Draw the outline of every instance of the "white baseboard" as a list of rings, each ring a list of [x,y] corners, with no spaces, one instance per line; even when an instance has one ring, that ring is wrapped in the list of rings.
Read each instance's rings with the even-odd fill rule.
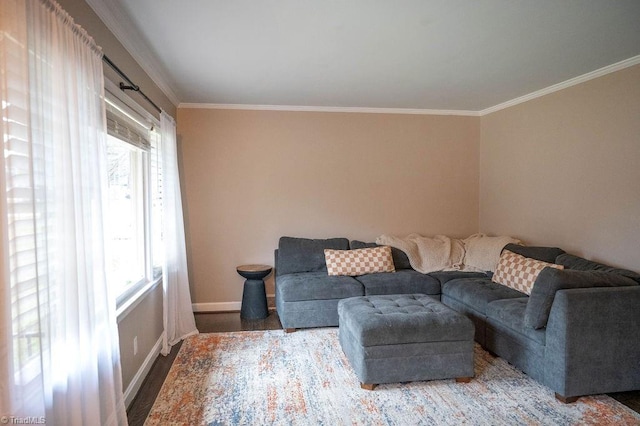
[[[215,312],[236,311],[240,311],[241,307],[241,302],[220,302],[216,303],[192,303],[193,312]]]
[[[236,301],[234,302],[224,302],[202,303],[193,303],[192,306],[193,312],[221,312],[236,311],[240,311],[242,303],[241,301]],[[276,296],[273,294],[267,294],[267,298],[273,298]]]
[[[128,408],[135,397],[154,362],[160,353],[162,345],[162,336],[161,336],[149,353],[138,371],[127,388],[124,393],[125,405]]]

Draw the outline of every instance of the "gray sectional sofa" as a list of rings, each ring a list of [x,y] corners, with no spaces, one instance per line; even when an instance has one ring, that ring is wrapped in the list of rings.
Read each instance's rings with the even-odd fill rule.
[[[504,248],[526,257],[563,265],[564,271],[546,267],[538,276],[530,296],[513,289],[491,281],[491,273],[451,272],[420,273],[412,269],[404,252],[392,249],[396,272],[370,274],[354,277],[328,275],[324,258],[324,248],[344,250],[370,247],[376,244],[337,238],[323,240],[282,237],[275,253],[275,290],[276,306],[283,328],[289,332],[299,328],[338,326],[337,304],[342,299],[358,296],[401,294],[425,294],[468,316],[475,324],[475,340],[488,351],[504,359],[554,391],[558,399],[569,403],[583,395],[640,390],[640,274],[589,261],[552,247],[529,247],[510,244]]]

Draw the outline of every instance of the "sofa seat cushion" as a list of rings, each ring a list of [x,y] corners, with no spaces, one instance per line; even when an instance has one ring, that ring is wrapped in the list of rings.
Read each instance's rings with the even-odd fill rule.
[[[278,276],[276,280],[276,291],[281,299],[286,302],[313,300],[319,300],[340,299],[357,296],[363,296],[364,292],[362,284],[352,277],[344,276],[328,276],[326,272],[305,272]]]
[[[316,300],[296,301],[288,302],[282,301],[277,295],[276,302],[277,314],[283,329],[289,329],[319,327],[334,327],[339,325],[337,306],[341,299]]]
[[[487,304],[487,309],[486,314],[490,323],[498,324],[512,331],[512,337],[516,337],[520,336],[525,337],[538,344],[544,346],[546,333],[542,330],[535,330],[524,325],[525,312],[529,298],[527,297],[516,298],[496,300]]]
[[[401,294],[419,293],[431,295],[436,295],[440,294],[441,287],[439,282],[431,276],[420,273],[412,269],[404,269],[391,273],[376,273],[359,276],[355,278],[364,286],[365,295],[378,295]]]
[[[533,378],[540,381],[544,380],[544,373],[546,366],[545,356],[546,344],[546,332],[542,330],[535,330],[523,327],[523,311],[527,302],[527,297],[497,300],[489,303],[487,308],[485,348],[504,359]]]
[[[360,346],[366,347],[431,342],[472,341],[474,332],[473,324],[468,318],[428,296],[423,294],[409,294],[398,295],[370,296],[351,298],[340,301],[338,305],[338,312],[340,320],[340,328],[349,331]]]
[[[447,296],[474,309],[477,312],[486,314],[487,304],[495,300],[525,297],[526,295],[518,291],[494,282],[489,278],[464,278],[460,279],[456,279],[446,282],[442,287],[442,294]]]

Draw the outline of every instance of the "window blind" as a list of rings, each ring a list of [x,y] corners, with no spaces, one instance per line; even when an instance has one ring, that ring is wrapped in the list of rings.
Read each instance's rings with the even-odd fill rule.
[[[14,372],[18,385],[26,385],[40,371],[35,361],[45,342],[41,337],[39,299],[47,295],[47,283],[46,250],[42,250],[42,235],[46,232],[47,218],[44,207],[46,177],[43,173],[46,159],[42,154],[43,146],[40,140],[32,138],[32,132],[41,131],[36,122],[32,123],[33,129],[29,127],[30,120],[28,88],[24,83],[22,65],[25,53],[17,41],[5,35],[2,39],[0,59],[4,64],[4,74],[0,89],[2,101],[2,126],[4,155],[0,163],[3,167],[2,184],[3,208],[6,212],[3,225],[7,241],[6,254],[9,288],[3,287],[2,298],[11,299],[11,338],[3,343],[11,347]],[[39,245],[41,249],[39,255],[35,254]]]
[[[140,149],[147,151],[151,151],[151,146],[149,134],[150,129],[139,120],[135,119],[132,113],[126,111],[128,108],[119,105],[119,101],[109,95],[107,91],[106,108],[107,132],[112,136],[125,141],[135,146]]]

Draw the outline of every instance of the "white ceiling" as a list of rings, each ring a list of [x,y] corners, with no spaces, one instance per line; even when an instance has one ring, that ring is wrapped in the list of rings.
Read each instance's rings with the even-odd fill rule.
[[[419,0],[414,1],[330,0],[87,0],[119,39],[175,103],[193,103],[324,107],[393,108],[429,110],[481,111],[613,64],[640,55],[640,0]]]

